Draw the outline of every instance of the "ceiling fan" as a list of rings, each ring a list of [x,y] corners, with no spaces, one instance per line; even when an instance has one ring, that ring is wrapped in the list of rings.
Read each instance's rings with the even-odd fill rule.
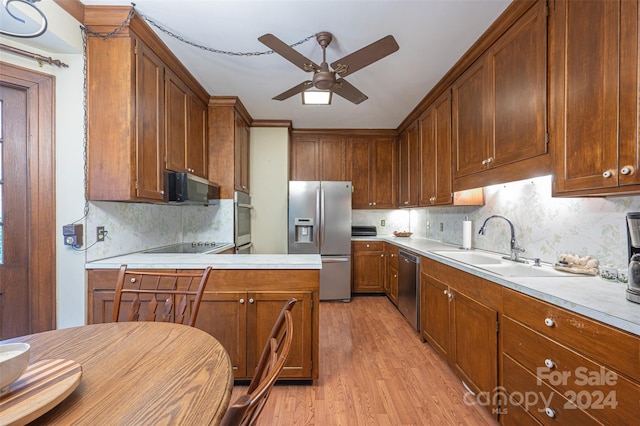
[[[389,35],[359,50],[331,63],[331,71],[326,61],[326,48],[331,42],[333,38],[332,34],[328,32],[321,32],[316,34],[316,38],[323,51],[323,59],[321,65],[317,64],[295,50],[272,34],[266,34],[258,38],[259,41],[304,71],[314,73],[312,80],[307,80],[276,96],[273,100],[284,100],[313,87],[320,90],[328,90],[356,104],[365,101],[368,97],[348,82],[344,78],[398,50],[399,46],[393,36]]]

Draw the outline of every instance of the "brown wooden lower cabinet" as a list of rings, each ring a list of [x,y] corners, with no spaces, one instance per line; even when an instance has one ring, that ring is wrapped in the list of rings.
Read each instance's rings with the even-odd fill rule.
[[[352,293],[382,293],[384,289],[385,258],[383,241],[352,241]]]
[[[388,298],[397,306],[398,302],[398,246],[384,242],[384,252],[386,259],[385,268],[384,291]]]
[[[421,261],[421,337],[433,346],[448,363],[472,393],[478,395],[480,404],[484,395],[490,395],[498,387],[498,313],[500,305],[500,286],[430,259],[423,257]],[[497,417],[498,406],[490,402],[483,407]]]
[[[281,379],[309,380],[318,378],[319,270],[215,270],[211,272],[199,312],[196,327],[207,332],[220,341],[230,355],[235,379],[242,380],[251,378],[275,319],[288,299],[294,297],[298,300],[292,311],[294,328],[292,348],[286,365],[280,376]],[[110,322],[118,270],[88,270],[89,296],[88,324]]]

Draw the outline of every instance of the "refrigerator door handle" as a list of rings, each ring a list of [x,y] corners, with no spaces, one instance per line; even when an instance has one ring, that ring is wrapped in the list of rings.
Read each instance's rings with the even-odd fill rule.
[[[320,188],[319,186],[316,190],[316,213],[315,217],[320,219],[321,205]],[[315,245],[317,248],[320,244],[319,243],[320,231],[320,227],[323,226],[322,221],[318,221],[316,222],[320,222],[315,224],[316,235],[315,236]]]
[[[324,246],[325,234],[325,193],[324,188],[320,187],[321,200],[321,204],[320,225],[320,230],[321,234],[320,247]]]

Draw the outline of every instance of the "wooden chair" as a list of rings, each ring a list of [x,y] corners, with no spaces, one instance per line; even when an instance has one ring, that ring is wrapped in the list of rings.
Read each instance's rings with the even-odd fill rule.
[[[246,426],[253,425],[260,414],[281,371],[288,357],[292,342],[293,324],[291,311],[298,299],[292,298],[285,305],[277,318],[270,335],[266,343],[252,379],[246,392],[235,400],[228,408],[221,422],[220,426]]]
[[[173,322],[183,324],[188,310],[189,326],[195,326],[198,312],[211,267],[199,272],[192,272],[180,271],[176,272],[162,271],[139,271],[127,270],[127,265],[122,265],[117,280],[112,319],[115,323],[119,321],[121,307],[126,304],[130,305],[128,321],[138,321],[139,317],[146,321],[154,321]]]

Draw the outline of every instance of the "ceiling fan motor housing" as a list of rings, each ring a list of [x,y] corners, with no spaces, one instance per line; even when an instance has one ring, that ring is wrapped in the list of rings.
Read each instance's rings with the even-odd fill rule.
[[[335,78],[335,73],[328,70],[328,66],[326,62],[323,62],[319,71],[315,72],[312,80],[315,88],[322,90],[329,90],[334,87],[336,79]]]

